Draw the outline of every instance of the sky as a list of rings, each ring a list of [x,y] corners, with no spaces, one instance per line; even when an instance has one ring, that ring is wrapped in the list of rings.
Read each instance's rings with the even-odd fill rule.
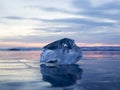
[[[4,48],[13,47],[42,47],[50,42],[64,38],[69,38],[74,39],[78,46],[120,46],[120,0],[0,0],[0,47]]]

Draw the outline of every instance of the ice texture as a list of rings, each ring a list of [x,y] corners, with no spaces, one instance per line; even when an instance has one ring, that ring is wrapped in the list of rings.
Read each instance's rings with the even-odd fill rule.
[[[82,53],[79,47],[75,44],[74,40],[66,38],[62,39],[61,39],[57,41],[51,43],[43,47],[44,50],[43,51],[41,55],[41,59],[40,62],[49,63],[54,63],[52,62],[59,64],[74,64],[79,60],[82,58]]]

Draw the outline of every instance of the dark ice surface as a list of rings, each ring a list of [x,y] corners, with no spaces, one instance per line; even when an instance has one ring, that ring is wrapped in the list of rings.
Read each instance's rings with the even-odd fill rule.
[[[40,56],[41,51],[0,51],[0,90],[120,90],[120,51],[83,51],[83,58],[76,64],[78,65],[69,65],[63,66],[65,65],[60,66],[40,65],[40,60],[39,62]]]

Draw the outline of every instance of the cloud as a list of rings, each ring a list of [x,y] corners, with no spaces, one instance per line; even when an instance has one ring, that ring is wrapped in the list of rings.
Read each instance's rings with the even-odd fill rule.
[[[69,13],[69,11],[59,8],[53,7],[43,7],[39,6],[35,6],[31,8],[37,8],[44,11],[51,12],[58,12]]]
[[[34,4],[30,5],[27,6],[30,8],[41,10],[44,10],[49,12],[53,12],[56,11],[54,12],[60,11],[64,11],[62,12],[67,11],[72,11],[70,12],[74,11],[74,12],[78,10],[72,6],[72,1],[74,0],[67,0],[61,1],[63,0],[55,1],[57,0],[52,0],[52,2],[49,0],[40,0],[42,1],[36,0],[37,1],[39,1],[35,4],[35,1],[34,3]],[[62,5],[62,6],[61,7],[61,5]]]
[[[2,18],[8,19],[17,20],[21,20],[26,19],[24,17],[16,16],[7,16]]]
[[[120,13],[119,9],[120,7],[120,1],[118,0],[101,0],[103,1],[95,0],[87,0],[83,1],[88,3],[81,3],[81,2],[82,1],[78,0],[75,0],[73,3],[74,7],[78,9],[81,9],[82,7],[83,11],[81,11],[77,12],[78,16],[79,14],[83,15],[87,15],[92,17],[101,18],[105,18],[116,19],[114,20],[120,19],[119,15]],[[112,14],[112,12],[110,13],[106,13],[104,12],[108,12],[112,11],[113,11],[113,12]],[[94,8],[93,4],[96,5]],[[115,14],[114,12],[118,12],[116,13]],[[84,5],[80,5],[82,4],[83,4]]]
[[[61,30],[57,30],[56,28],[56,31],[54,27],[52,28],[33,28],[33,30],[36,30],[48,32],[63,32]]]
[[[1,40],[8,42],[9,41],[13,41],[26,42],[30,43],[31,41],[31,43],[44,42],[49,42],[59,39],[66,37],[74,39],[78,42],[87,43],[89,44],[94,43],[112,44],[120,44],[120,41],[118,39],[120,36],[120,34],[119,27],[117,27],[109,28],[109,26],[107,27],[101,27],[101,26],[93,28],[93,27],[91,28],[83,29],[78,26],[74,27],[76,26],[72,26],[70,27],[63,28],[63,27],[56,28],[58,27],[53,27],[53,29],[43,28],[34,28],[37,30],[34,30],[34,34],[29,35],[25,36],[13,37],[5,38]],[[57,33],[57,30],[61,30],[59,31]]]
[[[0,35],[1,33],[0,41],[7,42],[14,42],[33,43],[48,42],[52,41],[66,37],[75,39],[78,42],[86,43],[90,44],[93,43],[114,44],[119,44],[120,42],[117,38],[120,38],[119,32],[120,33],[119,27],[120,29],[120,19],[119,14],[120,16],[120,9],[119,11],[120,5],[119,0],[100,0],[102,1],[96,0],[52,0],[52,2],[49,0],[14,0],[14,2],[6,2],[6,0],[2,1],[1,0],[0,2],[2,2],[2,6],[0,5],[1,14],[0,15],[1,18],[0,23],[5,23],[0,26]]]
[[[90,0],[90,1],[92,5],[92,6],[97,7],[105,5],[109,3],[119,3],[120,1],[118,0],[100,0],[102,1],[96,0]]]
[[[116,21],[107,19],[103,19],[103,20],[93,18],[93,20],[90,18],[89,17],[87,21],[87,19],[73,18],[67,18],[63,19],[59,19],[47,20],[41,19],[40,21],[46,22],[57,23],[67,23],[80,24],[84,24],[90,26],[88,25],[97,26],[108,26],[115,25],[113,24],[118,22]]]

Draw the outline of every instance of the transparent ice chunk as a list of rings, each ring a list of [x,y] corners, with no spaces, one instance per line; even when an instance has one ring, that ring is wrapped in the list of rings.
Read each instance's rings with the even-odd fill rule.
[[[41,55],[40,63],[41,62],[47,63],[51,62],[54,62],[58,64],[74,64],[79,60],[82,58],[82,53],[80,49],[74,42],[74,40],[66,38],[59,40],[51,43],[45,46],[44,46],[43,50],[44,49]]]

